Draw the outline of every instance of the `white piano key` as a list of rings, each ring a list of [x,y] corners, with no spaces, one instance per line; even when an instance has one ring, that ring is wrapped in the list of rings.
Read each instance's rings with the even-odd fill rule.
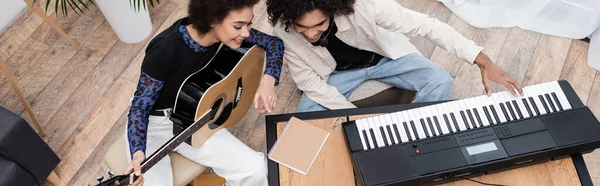
[[[444,118],[441,113],[438,109],[440,104],[436,104],[435,106],[434,104],[432,108],[431,106],[431,111],[432,111],[434,116],[436,117],[439,124],[440,124],[440,128],[442,128],[442,134],[446,134],[450,133],[450,131],[447,126],[445,120],[444,122]],[[433,116],[431,119],[433,120]],[[435,122],[435,121],[436,120],[432,121]]]
[[[446,102],[442,104],[441,104],[439,108],[442,108],[440,109],[444,111],[443,112],[442,117],[445,114],[449,122],[451,128],[448,128],[452,131],[450,132],[456,132],[460,129],[457,129],[452,120],[451,115],[450,117],[450,112],[452,109],[450,102]],[[443,118],[442,118],[442,119],[446,120]]]
[[[408,110],[409,115],[410,119],[413,121],[415,127],[416,127],[418,134],[418,135],[420,139],[424,139],[427,138],[424,131],[426,131],[420,123],[419,118],[420,120],[420,115],[418,111],[415,109],[410,109],[412,110]]]
[[[366,134],[366,138],[368,138],[368,141],[371,148],[375,148],[375,144],[377,144],[376,140],[378,139],[374,138],[373,137],[370,132],[370,129],[374,128],[372,124],[368,122],[368,118],[363,118],[365,119],[360,119],[362,124],[365,129],[367,136]]]
[[[383,141],[385,146],[388,146],[391,144],[392,144],[390,138],[389,134],[386,129],[387,122],[386,124],[385,118],[382,117],[382,115],[379,115],[374,117],[374,120],[379,121],[380,127],[379,129],[378,127],[378,131],[382,136]],[[383,135],[382,133],[383,131]],[[387,142],[387,145],[386,144]]]
[[[372,124],[373,135],[374,135],[376,139],[375,140],[377,144],[378,147],[382,147],[385,146],[380,132],[378,130],[379,126],[378,123],[376,123],[373,117],[369,117],[368,119],[368,123],[369,122],[371,126]]]
[[[385,127],[383,121],[382,123],[381,118],[380,116],[376,116],[372,118],[377,125],[377,129],[376,131],[380,136],[382,141],[382,145],[384,146],[388,146],[385,144],[388,143],[389,145],[389,140],[387,143],[387,136],[385,139],[384,136],[385,134],[380,133],[382,132],[381,129]]]
[[[498,93],[494,93],[492,94],[493,104],[494,102],[493,106],[496,112],[499,119],[500,119],[500,123],[503,123],[507,121],[507,119],[504,114],[504,112],[501,107],[499,103],[503,102],[502,101],[502,99],[500,98]]]
[[[381,120],[382,120],[384,133],[386,134],[387,142],[388,140],[388,145],[392,145],[396,143],[394,139],[393,132],[391,134],[390,131],[389,132],[388,127],[392,127],[390,126],[392,123],[386,117],[387,114],[383,115],[381,115],[379,116]]]
[[[435,105],[431,105],[425,108],[425,109],[428,114],[428,116],[430,119],[434,128],[435,128],[436,134],[436,135],[440,135],[445,134],[443,131],[442,123],[439,123],[439,122],[439,120],[437,125],[434,118],[435,115],[437,118],[437,112],[435,108]],[[438,129],[438,124],[439,124],[439,128]]]
[[[462,119],[462,117],[460,114],[460,108],[456,102],[457,101],[451,101],[449,104],[450,111],[455,117],[457,123],[459,127],[460,131],[464,131],[467,130],[466,125]],[[448,116],[451,118],[449,118],[452,122],[452,119],[450,115]]]
[[[385,114],[384,117],[386,120],[390,130],[387,132],[390,132],[391,130],[390,136],[392,136],[393,143],[396,144],[400,143],[399,139],[400,137],[395,133],[394,126],[395,122],[392,119],[391,113],[389,114]]]
[[[475,96],[477,97],[473,97],[466,99],[467,104],[471,107],[472,117],[473,115],[477,127],[481,127],[485,126],[484,124],[487,119],[485,119],[485,116],[481,107],[482,106],[478,99],[481,96]],[[475,112],[476,110],[476,114]]]
[[[543,87],[545,94],[544,92],[544,97],[546,93],[547,95],[548,93],[549,99],[547,97],[547,101],[552,103],[554,109],[554,110],[550,107],[552,107],[550,104],[549,107],[551,111],[552,109],[553,113],[555,109],[557,113],[559,110],[559,108],[557,103],[554,99],[551,93],[554,92],[550,87],[550,83],[548,82],[549,83],[544,83],[540,85]]]
[[[488,120],[490,125],[496,124],[498,122],[495,117],[494,113],[492,112],[491,107],[493,107],[494,102],[493,101],[492,97],[488,97],[487,93],[486,95],[481,96],[480,99],[483,103],[483,106],[481,107],[485,106],[484,113],[486,109],[489,115],[491,120]],[[487,118],[487,115],[486,116]]]
[[[425,107],[420,107],[416,109],[417,114],[419,119],[418,118],[419,123],[421,123],[423,127],[425,133],[426,130],[426,134],[428,134],[430,138],[431,136],[432,138],[434,130],[431,128],[426,120],[426,114]],[[423,121],[422,123],[420,122]]]
[[[504,101],[503,102],[509,117],[512,119],[510,120],[518,120],[518,114],[515,109],[511,102],[513,100],[514,96],[508,91],[503,91],[500,95]]]
[[[355,124],[356,124],[359,135],[363,148],[363,150],[367,150],[368,149],[366,144],[367,142],[365,141],[365,137],[363,133],[364,129],[362,122],[362,120],[358,119],[360,120],[356,120]]]
[[[540,115],[543,115],[548,113],[544,107],[543,105],[546,104],[547,106],[548,102],[547,104],[544,100],[540,100],[539,95],[542,95],[543,93],[543,91],[539,85],[540,84],[536,84],[531,87],[531,89],[534,93],[535,94],[531,96],[534,100],[536,103],[536,105],[540,113]],[[543,101],[545,102],[542,102]]]
[[[536,103],[534,102],[536,101],[532,102],[531,101],[529,98],[534,96],[535,94],[535,93],[531,88],[531,86],[528,86],[524,88],[525,95],[524,97],[529,106],[529,110],[530,109],[532,113],[531,117],[536,116],[537,116],[537,112],[535,110],[536,106],[532,103]]]
[[[397,116],[401,116],[400,118],[402,121],[403,125],[405,125],[408,130],[408,132],[406,134],[410,135],[410,139],[415,140],[417,139],[417,133],[415,133],[410,125],[410,120],[408,116],[408,111],[403,111]]]
[[[573,108],[572,107],[569,102],[558,82],[559,81],[555,81],[551,83],[552,90],[556,92],[558,98],[561,103],[561,105],[565,110],[569,109]]]
[[[394,124],[396,127],[400,135],[400,140],[403,142],[401,143],[408,142],[408,139],[407,134],[402,124],[403,123],[398,120],[399,116],[397,115],[400,113],[396,112],[391,114],[391,119],[393,120]]]
[[[472,102],[474,102],[475,105],[476,103],[478,113],[481,119],[483,126],[487,126],[491,124],[487,117],[483,108],[483,106],[486,106],[486,102],[483,100],[486,95],[481,95],[483,96],[478,96],[473,99]]]
[[[523,118],[527,118],[531,117],[528,112],[526,108],[526,107],[522,101],[523,98],[527,98],[525,96],[525,91],[524,89],[523,92],[524,96],[520,96],[515,99],[515,101],[517,104],[521,113],[522,113]]]

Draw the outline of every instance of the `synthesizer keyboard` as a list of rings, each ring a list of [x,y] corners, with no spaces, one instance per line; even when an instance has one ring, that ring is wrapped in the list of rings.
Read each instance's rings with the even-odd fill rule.
[[[490,96],[485,95],[426,106],[349,121],[343,124],[344,131],[356,170],[363,185],[428,185],[439,184],[467,177],[539,163],[573,154],[590,152],[600,147],[600,123],[587,107],[583,105],[567,81],[561,80],[524,87],[524,95],[515,97],[507,91],[494,93]]]

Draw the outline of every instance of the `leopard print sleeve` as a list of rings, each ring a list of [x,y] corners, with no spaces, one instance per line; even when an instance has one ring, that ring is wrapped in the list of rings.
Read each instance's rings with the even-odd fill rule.
[[[265,74],[270,75],[275,78],[275,86],[279,85],[279,79],[281,71],[283,59],[284,50],[284,46],[283,42],[280,38],[273,36],[267,34],[262,32],[255,29],[251,29],[250,32],[249,37],[244,40],[244,43],[248,44],[257,45],[265,49],[266,55],[266,63]]]
[[[165,82],[157,80],[142,72],[140,76],[137,88],[131,101],[130,108],[128,113],[127,132],[130,152],[132,157],[135,152],[139,150],[145,153],[149,113],[158,97],[160,91]]]

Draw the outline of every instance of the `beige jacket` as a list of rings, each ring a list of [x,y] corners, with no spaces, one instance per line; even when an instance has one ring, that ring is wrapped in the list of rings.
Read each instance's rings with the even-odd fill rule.
[[[338,16],[334,18],[338,31],[335,35],[341,40],[351,46],[364,50],[375,52],[391,59],[396,59],[411,53],[419,53],[415,46],[410,43],[406,34],[412,37],[417,35],[425,37],[444,49],[471,64],[483,48],[477,45],[472,41],[467,39],[448,25],[429,16],[403,7],[393,0],[356,0],[355,12],[348,16]],[[281,22],[274,27],[274,35],[282,39],[285,45],[285,54],[292,77],[299,89],[303,91],[309,98],[329,109],[357,108],[351,103],[335,88],[327,83],[328,77],[335,69],[336,63],[326,48],[313,46],[291,27],[288,34]]]

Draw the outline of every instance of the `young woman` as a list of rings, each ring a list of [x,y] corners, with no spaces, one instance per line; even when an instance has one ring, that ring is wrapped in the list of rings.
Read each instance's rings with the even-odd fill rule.
[[[516,96],[515,89],[522,93],[522,88],[516,79],[510,76],[495,64],[482,52],[483,48],[466,38],[446,24],[424,14],[404,8],[393,0],[267,0],[267,9],[271,23],[275,26],[274,35],[280,37],[286,44],[285,55],[287,59],[290,72],[299,89],[304,92],[297,109],[298,112],[351,108],[357,107],[347,100],[355,88],[367,80],[372,79],[384,82],[399,88],[417,91],[416,102],[445,100],[450,99],[451,88],[454,81],[447,71],[421,55],[417,48],[411,44],[406,35],[424,37],[471,65],[475,64],[479,66],[486,92],[491,93],[490,82],[494,81],[503,85]]]
[[[267,54],[266,70],[254,99],[255,108],[262,113],[271,112],[276,102],[274,88],[278,83],[282,64],[283,44],[281,40],[251,28],[253,16],[252,8],[260,0],[222,0],[218,2],[207,0],[190,0],[188,10],[188,16],[177,21],[170,27],[163,31],[149,42],[141,69],[141,73],[137,90],[134,94],[128,115],[127,129],[129,166],[124,172],[134,171],[140,176],[140,165],[144,159],[158,149],[173,136],[172,130],[173,124],[169,119],[168,110],[173,107],[178,90],[186,77],[199,70],[206,64],[217,51],[218,47],[222,44],[234,49],[238,48],[243,45],[257,45],[265,49]],[[266,159],[264,155],[251,149],[226,130],[222,129],[216,133],[200,148],[196,148],[184,143],[175,149],[181,155],[199,164],[213,168],[216,174],[226,179],[227,186],[248,185],[267,185],[267,170]],[[133,185],[173,185],[173,180],[170,160],[167,156],[137,179]]]

